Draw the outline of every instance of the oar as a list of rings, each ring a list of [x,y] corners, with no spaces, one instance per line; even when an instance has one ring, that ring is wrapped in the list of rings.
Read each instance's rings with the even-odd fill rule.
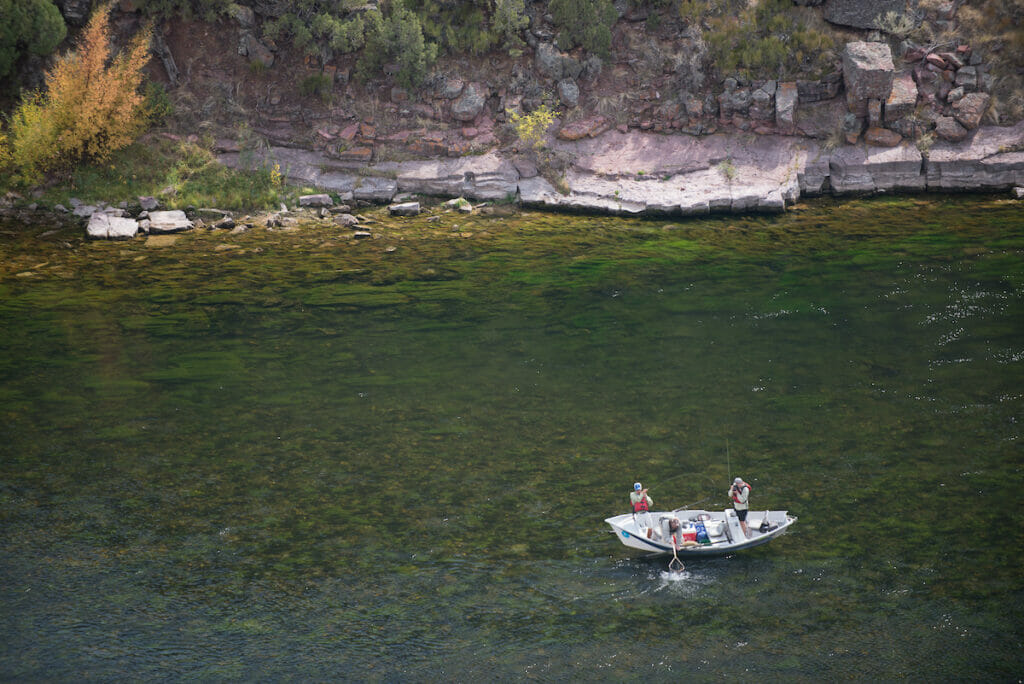
[[[673,560],[669,562],[668,569],[672,572],[682,573],[685,567],[678,558],[676,548],[676,535],[673,533],[672,538]]]

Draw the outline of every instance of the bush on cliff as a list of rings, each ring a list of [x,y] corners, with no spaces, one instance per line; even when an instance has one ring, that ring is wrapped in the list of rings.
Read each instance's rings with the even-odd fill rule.
[[[61,57],[46,76],[45,91],[28,95],[16,108],[9,119],[7,160],[8,172],[24,183],[38,182],[45,173],[67,171],[82,160],[103,160],[113,152],[131,143],[146,126],[145,99],[139,87],[143,79],[143,69],[149,58],[150,28],[139,31],[122,53],[111,59],[111,42],[108,22],[109,4],[97,9],[81,34],[77,49]]]
[[[538,154],[546,141],[547,133],[556,118],[555,113],[545,105],[541,106],[529,114],[521,114],[511,110],[507,111],[510,123],[517,137],[524,147]]]
[[[381,74],[385,64],[394,63],[399,67],[395,77],[398,83],[408,88],[414,88],[422,82],[437,57],[437,44],[426,42],[421,24],[415,13],[402,6],[397,6],[386,16],[374,8],[364,13],[366,29],[365,47],[357,66],[357,74],[364,82]]]
[[[809,19],[818,16],[814,9],[794,7],[791,0],[765,0],[751,4],[735,0],[680,0],[680,17],[694,25],[706,27],[704,34],[714,64],[722,75],[741,74],[748,77],[785,79],[808,74],[816,76],[831,71],[835,67],[834,40],[828,32],[815,28]]]
[[[211,22],[226,14],[232,0],[135,0],[135,3],[146,16],[161,19],[166,19],[176,16],[181,16],[187,18],[197,17]]]
[[[464,0],[454,3],[436,0],[405,0],[405,6],[417,16],[421,23],[425,37],[436,43],[440,49],[452,54],[466,54],[479,55],[488,51],[497,43],[498,37],[489,27],[486,15],[490,10],[490,0]]]
[[[606,58],[610,53],[611,41],[611,29],[618,17],[617,13],[610,0],[552,0],[549,7],[555,24],[559,29],[559,45],[565,48],[580,47]]]
[[[524,43],[521,32],[529,25],[529,18],[525,12],[525,0],[496,0],[492,22],[492,26],[498,38],[508,50],[519,49]]]

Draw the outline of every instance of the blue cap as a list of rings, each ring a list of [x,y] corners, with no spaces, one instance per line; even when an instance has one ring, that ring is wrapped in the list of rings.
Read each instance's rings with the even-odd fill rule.
[[[642,488],[642,486],[640,482],[636,482],[635,484],[634,482],[634,490],[636,491],[640,491]]]

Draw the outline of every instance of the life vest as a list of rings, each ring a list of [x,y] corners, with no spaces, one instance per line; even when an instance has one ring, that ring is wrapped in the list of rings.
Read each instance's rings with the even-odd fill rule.
[[[643,495],[639,502],[632,502],[633,509],[633,513],[644,512],[649,511],[646,495]]]
[[[732,498],[735,503],[743,503],[738,496],[735,485],[731,489],[732,495],[731,493]],[[752,490],[751,486],[744,481],[741,481],[739,487],[741,490],[744,486],[748,489],[748,499],[750,493]]]

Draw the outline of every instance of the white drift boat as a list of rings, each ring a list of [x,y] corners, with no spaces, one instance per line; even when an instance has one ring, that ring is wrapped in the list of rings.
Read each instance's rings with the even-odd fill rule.
[[[628,513],[606,519],[619,541],[628,547],[657,554],[673,554],[673,545],[679,558],[727,554],[764,544],[783,534],[797,519],[786,511],[749,511],[747,518],[749,537],[745,536],[735,511],[731,508],[723,511],[685,510],[659,512],[653,511],[634,514]]]

